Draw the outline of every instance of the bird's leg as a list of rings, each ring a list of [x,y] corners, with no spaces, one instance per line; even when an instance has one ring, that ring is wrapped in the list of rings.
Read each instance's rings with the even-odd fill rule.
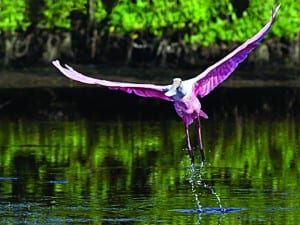
[[[190,157],[192,164],[194,164],[194,156],[190,141],[189,130],[189,125],[187,125],[185,126],[187,141],[188,149]]]
[[[205,157],[204,153],[202,140],[201,129],[200,116],[198,116],[198,129],[199,143],[199,147],[202,160],[203,163],[205,161]]]

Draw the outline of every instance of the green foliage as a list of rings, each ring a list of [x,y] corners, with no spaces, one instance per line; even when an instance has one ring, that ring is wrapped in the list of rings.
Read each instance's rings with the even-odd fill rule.
[[[131,2],[130,0],[123,0],[116,6],[114,8],[111,15],[110,20],[111,27],[110,28],[111,31],[115,31],[121,33],[125,33],[129,32],[133,30],[139,30],[145,28],[146,26],[144,19],[144,14],[142,13],[144,10],[144,4],[137,4],[141,1],[137,1],[136,5]]]
[[[84,11],[85,9],[85,0],[72,1],[56,0],[46,0],[45,3],[45,9],[43,10],[43,14],[44,18],[41,20],[40,25],[47,28],[51,28],[55,27],[69,29],[71,28],[70,17],[70,13],[73,11]]]
[[[96,22],[98,22],[105,18],[107,15],[107,13],[102,2],[102,0],[95,0],[94,3],[94,7],[93,5],[94,11],[94,15]]]
[[[220,39],[220,35],[225,32],[230,24],[229,22],[230,16],[234,15],[234,10],[229,0],[216,1],[210,0],[200,0],[192,2],[192,4],[185,1],[181,1],[182,6],[185,12],[185,18],[189,21],[188,26],[190,30],[189,33],[192,33],[185,40],[193,44],[201,42],[201,44],[206,46]]]
[[[267,22],[271,15],[271,11],[275,6],[273,0],[266,0],[262,5],[260,0],[251,0],[248,8],[243,12],[243,16],[238,18],[232,5],[230,0],[215,1],[211,0],[182,0],[178,1],[174,0],[155,0],[151,1],[143,0],[138,0],[134,3],[129,0],[124,0],[119,2],[114,8],[110,16],[109,26],[111,32],[117,32],[122,34],[140,31],[149,31],[157,36],[161,36],[167,30],[171,30],[173,35],[180,33],[180,37],[189,43],[200,43],[206,46],[219,40],[226,41],[243,41],[247,39],[257,32]],[[286,36],[293,37],[300,31],[300,16],[298,8],[300,1],[285,0],[281,2],[282,6],[279,13],[284,16],[276,18],[276,22],[270,33],[280,37]]]
[[[87,0],[66,1],[64,0],[45,0],[45,7],[43,11],[43,18],[40,23],[40,26],[48,28],[55,28],[53,27],[59,28],[70,29],[71,27],[70,17],[71,13],[75,11],[80,12],[84,14],[87,14]],[[94,6],[93,5],[94,13],[93,11],[94,15],[96,21],[100,21],[102,19],[106,16],[106,12],[105,11],[101,0],[95,0],[94,2],[93,0]]]
[[[1,0],[0,3],[0,34],[2,30],[3,31],[14,31],[18,29],[26,29],[30,24],[30,22],[27,17],[26,12],[26,4],[25,0],[12,1],[10,0]]]
[[[271,13],[270,9],[273,9],[275,6],[273,0],[265,0],[263,5],[260,0],[251,0],[247,9],[243,14],[241,18],[235,18],[226,32],[226,35],[221,37],[220,40],[233,41],[241,41],[245,40],[250,37],[258,31],[261,27],[265,25],[267,20],[271,17]],[[298,8],[300,4],[300,0],[285,0],[281,2],[281,7],[276,18],[271,30],[270,29],[270,34],[279,37],[284,37],[295,38],[296,34],[300,32],[300,14]]]
[[[169,37],[175,37],[191,44],[199,43],[206,46],[217,41],[236,41],[241,42],[247,39],[257,32],[267,21],[270,17],[271,13],[271,9],[275,7],[274,0],[265,0],[263,5],[260,0],[250,0],[248,8],[243,11],[241,17],[236,16],[236,10],[230,0],[220,0],[220,1],[208,0],[119,0],[117,4],[113,7],[111,13],[106,12],[102,0],[94,0],[92,8],[94,23],[97,23],[108,17],[107,23],[105,25],[109,32],[123,35],[128,34],[136,34],[132,37],[137,37],[136,33],[150,33],[157,37],[165,35]],[[41,7],[36,7],[42,11],[35,14],[39,17],[39,26],[48,29],[58,28],[61,29],[71,29],[70,16],[72,12],[76,11],[87,15],[88,9],[87,10],[89,0],[73,0],[69,1],[61,0],[44,0],[40,2]],[[16,1],[4,0],[0,0],[0,32],[5,30],[14,31],[17,29],[26,29],[32,22],[28,16],[27,11],[31,2],[30,0],[20,0]],[[299,10],[300,0],[281,0],[282,6],[270,33],[279,37],[284,37],[294,38],[300,30],[300,15]]]
[[[299,8],[300,4],[300,0],[285,0],[280,10],[280,15],[281,15],[278,19],[277,24],[272,28],[272,32],[277,36],[280,37],[287,36],[293,39],[297,36],[295,35],[300,32],[300,13]]]
[[[177,32],[181,33],[182,38],[191,43],[201,42],[206,45],[215,41],[217,37],[217,34],[227,21],[223,21],[218,17],[221,15],[226,15],[228,7],[233,13],[233,9],[229,0],[225,0],[216,2],[212,0],[194,0],[186,1],[182,0],[178,2],[177,0],[160,0],[146,1],[138,0],[135,4],[128,0],[123,0],[114,8],[110,16],[110,30],[124,34],[124,33],[133,32],[137,30],[148,31],[157,36],[161,36],[166,30],[171,29],[173,33]]]

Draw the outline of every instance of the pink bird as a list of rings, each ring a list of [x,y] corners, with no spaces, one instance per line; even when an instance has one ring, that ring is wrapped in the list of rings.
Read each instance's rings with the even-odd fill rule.
[[[76,71],[68,65],[62,66],[58,60],[52,62],[54,66],[66,76],[72,79],[83,83],[104,86],[106,86],[113,90],[118,90],[144,97],[150,97],[159,98],[168,101],[174,102],[174,106],[177,113],[182,119],[185,127],[188,149],[188,150],[192,163],[194,163],[194,154],[191,146],[189,132],[189,125],[191,125],[196,118],[198,123],[199,148],[203,162],[205,160],[201,134],[201,125],[200,121],[201,117],[207,119],[208,117],[206,113],[201,110],[201,105],[198,97],[202,98],[208,94],[223,81],[229,77],[231,73],[235,70],[239,63],[243,62],[251,51],[256,48],[259,43],[268,32],[273,22],[280,5],[273,10],[270,21],[256,34],[215,64],[209,67],[203,72],[193,78],[184,81],[180,78],[173,78],[173,84],[167,85],[143,84],[111,81],[93,78],[84,75]]]

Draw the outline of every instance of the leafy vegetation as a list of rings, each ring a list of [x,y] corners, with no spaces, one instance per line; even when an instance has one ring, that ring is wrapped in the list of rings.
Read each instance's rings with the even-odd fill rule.
[[[14,30],[20,29],[24,30],[30,25],[30,21],[28,19],[26,12],[26,1],[24,0],[13,1],[9,0],[1,0],[0,3],[0,32],[9,30],[10,31],[16,31]]]
[[[109,33],[128,34],[132,34],[140,32],[150,33],[155,36],[171,35],[177,35],[181,39],[189,43],[201,43],[205,46],[220,40],[227,41],[242,41],[246,39],[258,30],[270,16],[270,11],[274,6],[274,0],[266,0],[262,5],[260,0],[251,0],[248,7],[242,12],[238,12],[243,16],[237,17],[237,10],[233,5],[231,0],[223,0],[219,1],[209,0],[135,0],[119,0],[108,14],[101,0],[96,0],[92,1],[86,0],[71,1],[55,0],[45,0],[38,3],[43,6],[38,8],[42,11],[36,13],[39,18],[39,26],[49,29],[57,28],[60,29],[72,29],[71,24],[71,14],[74,12],[79,12],[85,15],[89,14],[89,6],[92,10],[94,23],[98,23],[105,19],[104,27]],[[29,4],[32,4],[33,0],[22,0],[18,1],[2,0],[0,3],[0,31],[26,29],[31,23],[27,14]],[[271,32],[275,35],[279,37],[287,36],[293,38],[299,32],[300,22],[300,18],[298,8],[300,4],[300,0],[283,0],[280,12],[281,15]]]
[[[142,30],[150,32],[156,36],[161,36],[168,32],[171,29],[174,34],[179,33],[184,40],[191,43],[202,42],[202,44],[207,45],[216,40],[218,36],[217,34],[224,26],[230,20],[222,20],[221,16],[226,16],[228,9],[233,13],[233,9],[229,0],[218,1],[218,2],[211,0],[197,0],[189,1],[179,0],[163,1],[159,0],[147,1],[138,0],[135,4],[128,0],[123,0],[114,8],[110,17],[110,30],[122,33],[134,32]]]
[[[46,0],[45,3],[45,7],[43,11],[43,17],[40,23],[41,26],[48,28],[53,28],[53,27],[69,29],[71,28],[70,15],[72,11],[78,11],[82,12],[85,11],[85,0],[72,1],[54,0]]]
[[[48,28],[60,28],[71,29],[71,19],[70,19],[72,12],[79,12],[83,14],[87,14],[88,12],[87,4],[87,0],[68,1],[60,0],[45,0],[45,6],[43,12],[43,17],[41,23],[40,21],[40,26]],[[93,10],[94,20],[98,21],[104,18],[106,14],[101,0],[92,1],[93,5],[91,6]]]
[[[273,0],[266,0],[262,5],[260,0],[241,1],[225,0],[216,1],[212,0],[82,0],[75,1],[53,0],[24,0],[16,1],[2,0],[0,4],[0,55],[4,56],[0,61],[7,66],[12,63],[16,65],[22,65],[38,60],[47,63],[56,58],[67,58],[73,60],[80,58],[84,61],[124,63],[128,65],[150,65],[154,63],[163,67],[171,63],[178,65],[202,65],[212,58],[221,58],[223,50],[230,51],[232,42],[243,42],[257,32],[269,19],[275,4]],[[252,61],[257,64],[260,58],[266,59],[265,62],[277,60],[286,64],[296,64],[300,62],[299,51],[300,18],[298,8],[300,0],[283,0],[281,9],[269,34],[281,38],[279,43],[270,43],[267,51],[258,53],[261,56]],[[274,58],[268,58],[266,52]],[[282,60],[283,55],[286,59]]]

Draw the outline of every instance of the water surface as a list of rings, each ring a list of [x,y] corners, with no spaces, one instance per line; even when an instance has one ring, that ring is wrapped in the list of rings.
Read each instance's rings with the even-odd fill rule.
[[[197,148],[196,126],[191,127],[192,140],[196,156],[196,165],[191,166],[186,149],[184,130],[181,123],[171,110],[159,115],[144,115],[142,109],[129,117],[127,112],[116,112],[114,108],[109,110],[109,115],[94,117],[82,116],[44,119],[5,115],[1,117],[0,136],[0,224],[238,224],[297,224],[300,211],[299,165],[300,135],[298,108],[293,107],[299,104],[297,94],[288,109],[288,101],[284,109],[276,111],[279,102],[284,100],[269,101],[267,97],[253,92],[248,95],[262,96],[252,102],[244,103],[233,94],[236,90],[229,93],[221,91],[220,99],[232,99],[231,104],[219,105],[217,109],[211,107],[212,103],[206,105],[211,118],[203,123],[203,137],[207,161],[202,165]],[[162,105],[150,101],[150,105],[157,109],[165,109]],[[143,108],[148,103],[134,102],[135,106]],[[208,101],[222,102],[211,97]],[[253,103],[262,102],[259,107]]]

